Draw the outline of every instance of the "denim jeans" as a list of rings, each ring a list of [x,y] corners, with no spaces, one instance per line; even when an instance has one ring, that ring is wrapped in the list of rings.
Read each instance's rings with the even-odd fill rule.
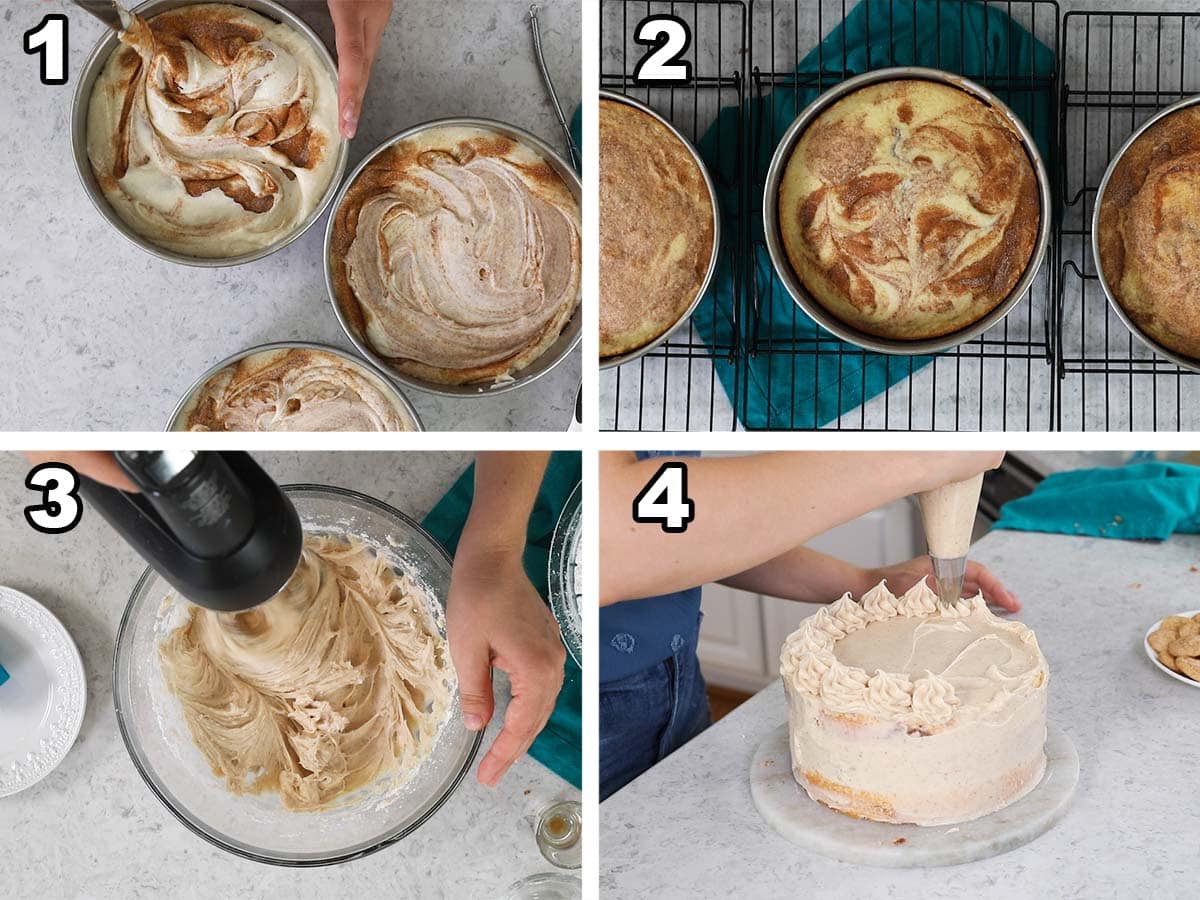
[[[713,722],[695,646],[689,644],[682,647],[671,657],[647,669],[613,682],[601,683],[599,702],[600,732],[600,796],[602,801],[707,728]]]

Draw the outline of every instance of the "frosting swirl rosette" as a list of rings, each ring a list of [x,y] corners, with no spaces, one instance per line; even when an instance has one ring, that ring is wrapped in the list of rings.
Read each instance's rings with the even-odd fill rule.
[[[272,349],[249,355],[211,375],[197,391],[177,420],[179,428],[192,431],[212,431],[371,432],[416,430],[412,418],[378,376],[340,356],[310,348]]]
[[[304,34],[248,10],[227,4],[196,4],[133,21],[97,78],[88,104],[87,145],[89,160],[102,192],[117,216],[146,240],[177,253],[200,258],[228,258],[266,248],[284,240],[304,225],[330,187],[338,159],[337,86],[327,62]]]
[[[580,205],[564,180],[542,156],[527,145],[486,127],[447,124],[428,127],[383,149],[359,173],[337,209],[331,229],[329,265],[335,300],[351,328],[396,371],[422,380],[450,384],[505,380],[540,357],[560,336],[579,304],[581,276]]]

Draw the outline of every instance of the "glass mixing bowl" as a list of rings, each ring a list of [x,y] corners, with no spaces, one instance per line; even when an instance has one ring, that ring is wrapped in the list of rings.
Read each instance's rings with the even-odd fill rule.
[[[314,866],[342,862],[369,854],[405,837],[433,815],[452,793],[470,767],[483,735],[464,728],[457,691],[431,754],[405,783],[382,792],[368,785],[318,812],[292,812],[283,807],[276,792],[237,796],[213,772],[191,738],[179,704],[165,683],[156,645],[183,621],[187,608],[171,586],[150,568],[136,584],[118,631],[114,671],[114,698],[119,726],[131,758],[153,793],[191,830],[225,850],[257,861],[290,866]],[[444,636],[444,603],[450,581],[451,559],[442,547],[415,522],[386,504],[349,490],[315,485],[285,486],[307,531],[356,536],[388,558],[430,596],[434,615]]]
[[[582,635],[581,600],[583,589],[580,561],[581,509],[581,485],[577,484],[564,505],[552,537],[548,565],[548,583],[551,607],[559,624],[564,645],[578,666],[582,669]]]

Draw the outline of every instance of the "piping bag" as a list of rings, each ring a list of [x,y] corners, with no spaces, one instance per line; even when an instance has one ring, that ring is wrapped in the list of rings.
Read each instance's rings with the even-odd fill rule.
[[[225,613],[244,613],[274,597],[293,576],[301,556],[302,530],[298,514],[285,493],[245,452],[164,451],[115,451],[113,457],[142,493],[129,493],[81,476],[80,491],[88,505],[96,510],[179,594],[199,606]]]
[[[935,581],[935,588],[941,605],[952,605],[960,599],[963,587],[966,561],[982,486],[983,472],[969,479],[944,485],[936,489],[917,494]]]

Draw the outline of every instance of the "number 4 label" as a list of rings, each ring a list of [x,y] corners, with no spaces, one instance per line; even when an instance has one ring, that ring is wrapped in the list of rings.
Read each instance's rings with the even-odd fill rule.
[[[695,519],[695,503],[687,496],[687,468],[685,463],[674,461],[664,463],[637,496],[633,503],[633,521],[643,524],[659,524],[665,533],[682,533],[686,531],[689,523]]]
[[[23,49],[26,54],[40,53],[40,78],[43,83],[49,85],[63,85],[67,83],[66,61],[68,49],[68,19],[64,14],[57,13],[46,15],[38,25],[23,34]]]
[[[637,83],[671,84],[689,84],[692,79],[692,65],[690,61],[680,59],[691,44],[691,35],[688,25],[681,18],[671,15],[654,15],[643,19],[635,29],[635,42],[654,48],[636,65],[633,77]]]

